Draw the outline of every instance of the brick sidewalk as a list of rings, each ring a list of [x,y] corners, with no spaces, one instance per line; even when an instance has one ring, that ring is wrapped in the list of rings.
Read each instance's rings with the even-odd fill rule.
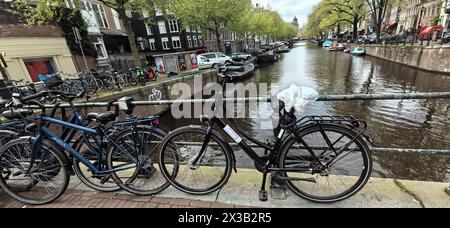
[[[241,206],[230,204],[225,204],[213,202],[176,198],[166,198],[154,196],[152,197],[143,197],[126,194],[114,193],[102,193],[89,191],[85,191],[69,189],[56,201],[48,205],[34,206],[26,205],[14,200],[2,190],[0,190],[0,208],[248,208],[245,206]]]

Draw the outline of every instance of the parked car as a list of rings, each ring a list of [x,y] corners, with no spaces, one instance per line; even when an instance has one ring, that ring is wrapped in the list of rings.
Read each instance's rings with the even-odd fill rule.
[[[251,59],[252,57],[252,55],[244,53],[234,53],[231,55],[231,59],[232,57],[233,61],[238,61],[236,62],[243,61],[247,61]]]
[[[372,44],[376,43],[376,33],[372,33],[372,34],[366,37],[364,41],[365,44]]]
[[[200,56],[206,57],[210,62],[212,65],[212,67],[216,67],[218,65],[225,65],[233,62],[233,59],[230,57],[220,52],[215,52],[213,53],[207,53],[199,55]]]
[[[200,70],[204,69],[213,68],[213,64],[214,64],[212,61],[205,57],[200,55],[197,56],[198,67]]]

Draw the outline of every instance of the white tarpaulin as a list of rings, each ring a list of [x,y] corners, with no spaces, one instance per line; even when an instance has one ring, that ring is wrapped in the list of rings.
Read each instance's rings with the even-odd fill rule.
[[[289,88],[284,90],[277,94],[277,98],[285,103],[285,110],[289,113],[293,107],[297,112],[302,112],[310,101],[314,101],[318,99],[319,95],[317,91],[315,89],[308,87],[293,85],[292,84]]]

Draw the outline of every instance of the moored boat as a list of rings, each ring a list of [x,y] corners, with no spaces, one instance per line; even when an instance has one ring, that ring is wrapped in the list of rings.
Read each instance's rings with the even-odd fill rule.
[[[350,53],[353,55],[358,56],[362,56],[366,55],[365,49],[361,47],[355,47],[353,48],[352,48]]]
[[[231,77],[232,79],[232,81],[240,81],[245,79],[251,76],[254,72],[256,68],[256,67],[254,64],[250,63],[246,64],[234,64],[229,67],[230,71],[227,75]]]

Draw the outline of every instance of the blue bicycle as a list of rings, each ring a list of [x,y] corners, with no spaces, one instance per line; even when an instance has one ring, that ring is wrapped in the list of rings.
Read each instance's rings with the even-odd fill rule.
[[[34,95],[22,98],[20,102],[30,105],[38,105],[42,110],[39,120],[31,124],[38,129],[35,136],[22,137],[6,144],[0,150],[0,186],[11,196],[22,203],[37,205],[49,203],[59,198],[67,189],[70,179],[68,168],[70,163],[67,154],[80,162],[89,169],[92,173],[105,179],[111,177],[117,185],[126,191],[140,195],[152,195],[160,192],[167,188],[169,184],[160,172],[157,159],[158,155],[157,148],[161,138],[158,134],[165,135],[152,125],[159,117],[135,118],[113,123],[129,130],[121,134],[111,134],[104,124],[117,117],[110,112],[92,116],[99,125],[92,128],[82,126],[52,118],[46,115],[44,106],[35,100],[51,93],[55,93],[64,100],[70,100],[78,95],[57,91],[48,92],[45,91]],[[97,156],[97,162],[93,162],[48,128],[47,124],[61,126],[66,129],[71,129],[87,136],[88,140],[84,141]],[[147,128],[146,134],[140,134],[139,129]],[[110,145],[107,149],[103,146],[106,143]],[[106,158],[106,168],[103,162]]]

